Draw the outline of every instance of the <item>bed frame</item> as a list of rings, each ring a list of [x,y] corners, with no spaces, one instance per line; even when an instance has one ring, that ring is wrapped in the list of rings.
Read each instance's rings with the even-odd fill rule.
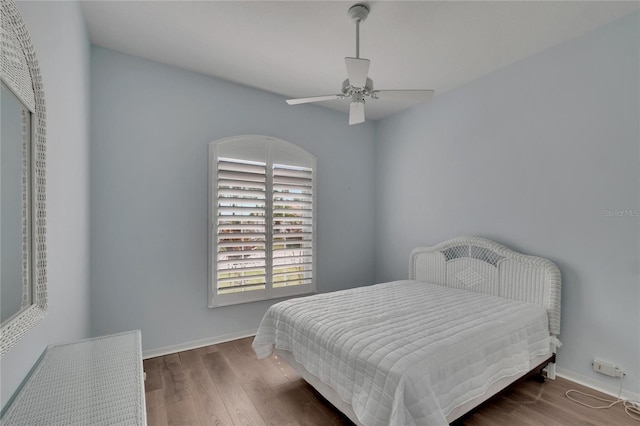
[[[446,286],[474,291],[540,305],[547,309],[551,341],[549,354],[535,358],[531,364],[536,367],[529,372],[497,381],[482,395],[457,408],[446,417],[451,422],[458,419],[522,377],[546,367],[547,378],[555,380],[555,351],[561,344],[557,337],[560,331],[560,313],[561,279],[560,273],[556,265],[547,259],[518,253],[490,240],[478,237],[460,237],[429,247],[420,247],[413,250],[410,256],[409,279],[429,282]],[[309,373],[302,365],[296,362],[290,352],[277,350],[278,355],[294,367],[297,372],[330,402],[351,419],[356,425],[360,425],[351,405],[341,400],[334,390]]]
[[[552,337],[553,353],[561,344],[557,338],[560,332],[561,275],[556,265],[547,259],[518,253],[490,240],[478,237],[459,237],[431,247],[422,247],[414,249],[410,256],[409,279],[425,281],[451,287],[469,290],[536,304],[542,306],[547,310],[549,322],[549,331]],[[549,379],[555,379],[555,370],[554,366],[547,371]]]

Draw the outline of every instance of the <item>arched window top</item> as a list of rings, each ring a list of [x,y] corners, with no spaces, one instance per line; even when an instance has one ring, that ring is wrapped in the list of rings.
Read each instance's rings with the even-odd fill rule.
[[[273,163],[281,163],[304,167],[315,167],[317,158],[302,148],[290,142],[278,138],[261,135],[242,135],[222,139],[211,142],[211,146],[215,150],[217,155],[223,157],[242,158],[251,161],[266,161],[269,157]]]

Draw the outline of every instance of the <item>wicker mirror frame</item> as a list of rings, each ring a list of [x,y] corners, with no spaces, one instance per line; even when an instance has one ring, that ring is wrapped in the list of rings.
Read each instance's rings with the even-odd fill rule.
[[[23,270],[30,279],[23,281],[23,295],[26,290],[31,290],[32,300],[24,302],[23,309],[0,328],[0,356],[4,355],[47,313],[46,238],[46,124],[45,103],[41,73],[36,59],[33,45],[21,15],[13,0],[0,0],[1,12],[1,35],[0,78],[14,93],[31,112],[31,147],[29,160],[31,164],[31,199],[29,211],[30,219],[23,227],[23,243],[30,247],[30,261],[23,262]],[[31,233],[24,232],[25,226],[30,227]],[[26,235],[30,235],[30,241],[25,241]]]

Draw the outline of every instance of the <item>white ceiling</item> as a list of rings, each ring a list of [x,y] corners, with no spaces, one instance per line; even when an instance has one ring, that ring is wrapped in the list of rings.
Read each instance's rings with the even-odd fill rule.
[[[291,98],[340,93],[341,83],[347,77],[343,57],[355,55],[355,26],[346,13],[355,1],[88,1],[81,4],[93,44],[257,88]],[[639,1],[409,1],[367,1],[371,14],[361,26],[361,57],[371,59],[370,75],[377,89],[434,89],[438,95],[504,66],[580,35],[639,8]],[[383,118],[411,104],[371,100],[366,105],[368,119]],[[322,102],[324,106],[348,112],[348,100]]]

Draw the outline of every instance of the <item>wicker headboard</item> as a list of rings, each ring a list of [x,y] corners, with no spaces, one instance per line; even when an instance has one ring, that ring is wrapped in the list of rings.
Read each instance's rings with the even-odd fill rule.
[[[560,335],[560,313],[561,279],[560,273],[556,265],[547,259],[518,253],[490,240],[478,237],[460,237],[429,247],[420,247],[413,250],[410,257],[409,278],[459,288],[470,290],[537,304],[546,308],[549,318],[549,332],[554,335]]]

